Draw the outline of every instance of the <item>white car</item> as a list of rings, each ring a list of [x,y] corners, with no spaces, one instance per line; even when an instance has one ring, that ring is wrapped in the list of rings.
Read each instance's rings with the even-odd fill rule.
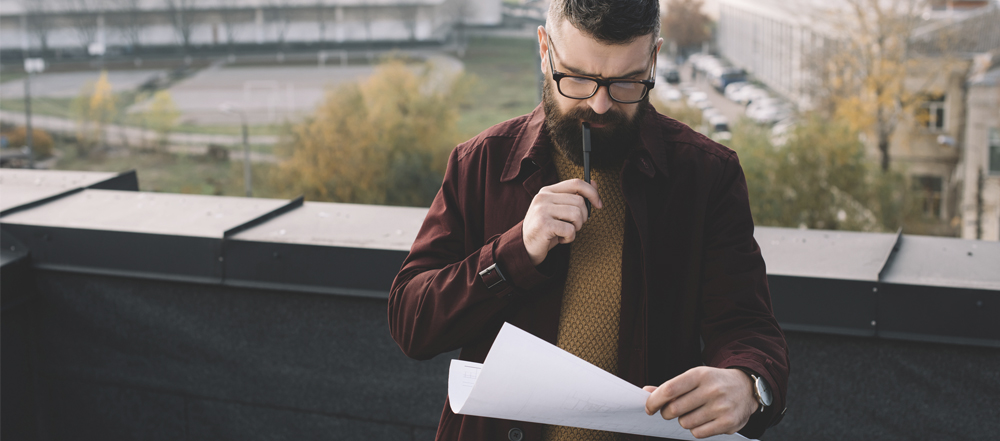
[[[753,101],[769,97],[768,93],[764,90],[754,85],[750,84],[740,88],[732,93],[731,96],[726,96],[735,102],[742,104],[747,104]]]
[[[717,142],[728,141],[732,139],[732,135],[729,126],[728,118],[720,114],[709,118],[708,122],[709,122],[708,126],[711,134],[710,137]]]
[[[701,109],[708,106],[699,107],[699,103],[704,102],[708,103],[708,98],[707,93],[700,91],[692,91],[688,97],[687,103],[691,106]]]
[[[793,113],[792,108],[788,105],[779,101],[775,101],[767,100],[755,106],[751,104],[752,110],[748,107],[747,115],[750,119],[759,124],[766,125],[773,124],[781,120],[791,117]]]
[[[654,89],[658,92],[658,96],[662,101],[669,102],[673,102],[681,100],[683,98],[682,94],[678,89],[671,87],[665,87],[663,88],[658,88]]]
[[[730,83],[724,90],[724,96],[731,101],[739,101],[734,97],[738,96],[740,90],[749,85],[750,84],[746,82],[741,81]]]
[[[708,107],[702,110],[702,116],[703,120],[710,121],[713,117],[722,116],[721,112],[717,109],[713,107]]]

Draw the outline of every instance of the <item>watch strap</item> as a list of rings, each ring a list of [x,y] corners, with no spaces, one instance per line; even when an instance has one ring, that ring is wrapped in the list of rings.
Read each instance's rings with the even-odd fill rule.
[[[492,293],[498,293],[507,287],[508,283],[506,278],[496,263],[494,263],[489,266],[478,273],[480,277],[486,286],[488,291]]]

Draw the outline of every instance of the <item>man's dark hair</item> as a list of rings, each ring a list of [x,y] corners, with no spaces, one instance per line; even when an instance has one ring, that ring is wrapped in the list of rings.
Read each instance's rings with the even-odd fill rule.
[[[653,34],[654,39],[659,36],[660,23],[659,0],[553,0],[550,5],[547,17],[547,29],[551,30],[563,19],[567,20],[577,29],[602,43],[615,45],[628,44],[640,37]]]

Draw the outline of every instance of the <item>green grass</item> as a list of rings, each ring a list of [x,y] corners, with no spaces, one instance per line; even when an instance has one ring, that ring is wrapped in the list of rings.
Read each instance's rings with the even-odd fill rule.
[[[64,144],[60,146],[62,156],[54,168],[62,170],[121,172],[129,170],[136,170],[141,190],[157,192],[235,196],[244,196],[243,163],[234,157],[232,161],[212,161],[200,156],[146,153],[121,156],[92,155],[86,158],[78,158],[72,148]],[[269,183],[267,177],[274,165],[270,164],[253,164],[252,182],[255,197],[279,197],[267,187]]]
[[[0,83],[5,83],[5,82],[18,80],[26,76],[26,74],[22,72],[14,72],[10,73],[3,73],[0,77]]]
[[[243,131],[239,125],[199,125],[184,123],[175,127],[174,132],[183,133],[224,135],[241,136]],[[271,124],[269,125],[253,125],[249,126],[248,131],[250,136],[277,136],[285,134],[287,130],[285,124]]]
[[[32,114],[49,116],[72,119],[72,106],[73,98],[32,97],[31,106]],[[24,101],[22,97],[21,99],[5,99],[0,102],[0,109],[8,111],[23,113],[25,110]]]
[[[531,112],[538,103],[538,81],[537,72],[539,68],[534,40],[528,39],[494,38],[474,38],[469,41],[464,60],[466,72],[476,77],[476,82],[470,93],[466,104],[462,106],[462,115],[458,122],[459,133],[465,139],[473,137],[486,128],[511,118]]]

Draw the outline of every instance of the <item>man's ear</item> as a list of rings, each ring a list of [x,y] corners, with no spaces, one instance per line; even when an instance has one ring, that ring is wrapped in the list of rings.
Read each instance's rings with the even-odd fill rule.
[[[656,48],[656,55],[658,56],[659,53],[662,47],[664,40],[662,37],[659,37],[656,42],[655,44]]]
[[[540,61],[540,69],[543,74],[548,74],[547,69],[547,61],[546,57],[548,49],[546,36],[547,36],[545,28],[543,26],[539,26],[537,30],[538,38],[538,42]]]

